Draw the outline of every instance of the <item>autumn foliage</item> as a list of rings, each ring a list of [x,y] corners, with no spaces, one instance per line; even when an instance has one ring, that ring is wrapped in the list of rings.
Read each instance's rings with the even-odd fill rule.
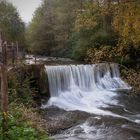
[[[43,0],[42,5],[37,9],[31,22],[28,28],[26,37],[28,44],[27,50],[32,53],[41,54],[49,56],[56,56],[71,57],[78,60],[85,60],[90,63],[102,62],[104,61],[117,62],[123,64],[138,63],[140,54],[140,0],[127,1],[129,0],[106,0],[102,1],[98,0],[95,1],[91,0],[64,0],[58,0],[60,1],[53,0],[51,1],[47,0]]]
[[[110,6],[108,7],[105,5],[100,6],[98,12],[99,13],[100,13],[98,17],[96,16],[97,12],[96,13],[91,16],[93,16],[97,17],[94,22],[96,22],[96,26],[100,24],[99,20],[100,21],[101,21],[102,25],[101,27],[104,31],[105,32],[111,36],[113,33],[116,37],[111,39],[114,39],[115,44],[111,44],[108,48],[106,42],[102,44],[98,47],[94,45],[87,51],[87,56],[86,60],[93,63],[97,62],[106,61],[113,61],[121,63],[135,63],[139,60],[140,52],[140,2],[138,1],[134,1],[132,2],[123,2],[118,4],[110,3]],[[95,24],[88,24],[91,28],[95,28]],[[84,27],[84,23],[80,22],[82,25],[79,26],[79,28]],[[92,11],[91,9],[91,13],[93,13]],[[92,6],[95,7],[95,5]],[[98,42],[100,42],[99,39]],[[82,13],[81,16],[82,18]]]

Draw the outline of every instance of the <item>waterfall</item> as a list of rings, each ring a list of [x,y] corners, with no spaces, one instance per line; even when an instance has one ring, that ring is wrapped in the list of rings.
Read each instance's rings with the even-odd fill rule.
[[[79,110],[88,112],[92,113],[103,114],[109,114],[109,112],[105,112],[102,108],[106,108],[110,105],[114,105],[118,104],[118,102],[114,97],[118,96],[116,95],[118,94],[114,91],[129,90],[131,87],[120,78],[119,68],[117,64],[97,64],[93,65],[78,65],[50,66],[45,66],[48,77],[49,87],[51,97],[46,105],[42,107],[56,106],[63,109],[68,110]]]

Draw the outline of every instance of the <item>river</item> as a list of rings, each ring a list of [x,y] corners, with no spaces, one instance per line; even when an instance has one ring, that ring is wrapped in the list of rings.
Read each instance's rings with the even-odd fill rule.
[[[117,64],[105,64],[83,65],[68,65],[72,62],[69,60],[65,60],[66,65],[51,66],[46,63],[46,73],[48,76],[49,87],[51,96],[50,99],[43,104],[42,105],[44,119],[46,119],[48,123],[46,128],[52,139],[59,140],[140,140],[140,98],[129,96],[129,91],[131,90],[131,86],[126,83],[122,80],[119,72],[119,68]]]

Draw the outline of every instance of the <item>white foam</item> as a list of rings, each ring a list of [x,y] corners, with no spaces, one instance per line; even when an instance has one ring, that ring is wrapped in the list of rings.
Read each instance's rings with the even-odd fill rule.
[[[119,103],[118,102],[115,98],[118,96],[117,93],[109,91],[110,90],[111,90],[115,91],[117,88],[122,89],[128,89],[129,87],[126,83],[121,80],[118,68],[116,64],[110,66],[110,65],[101,64],[99,65],[81,65],[73,66],[75,65],[67,66],[46,66],[46,71],[48,75],[49,87],[51,95],[51,97],[46,105],[43,105],[43,108],[51,106],[56,106],[63,109],[70,111],[71,110],[78,110],[96,114],[101,115],[109,115],[113,116],[120,117],[119,115],[111,113],[111,112],[103,110],[103,108],[107,108],[110,105],[116,105]]]

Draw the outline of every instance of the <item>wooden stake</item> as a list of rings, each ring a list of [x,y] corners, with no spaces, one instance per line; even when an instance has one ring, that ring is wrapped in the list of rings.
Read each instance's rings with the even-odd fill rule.
[[[3,59],[2,56],[2,32],[0,32],[0,53],[1,57],[0,55],[1,59]],[[0,84],[1,82],[1,74],[0,76]],[[0,100],[1,98],[1,91],[0,92]],[[1,64],[3,60],[1,60],[0,62]],[[1,73],[1,67],[0,69],[0,75]],[[1,85],[0,88],[1,89]]]
[[[1,100],[2,112],[3,112],[7,113],[8,111],[8,94],[7,79],[7,66],[3,64],[2,66],[1,64]]]
[[[0,73],[1,81],[1,104],[2,112],[6,112],[7,114],[8,108],[8,92],[7,77],[7,55],[6,51],[7,45],[6,41],[4,45],[2,39],[2,33],[0,37],[1,38],[0,41],[0,46],[2,49],[2,57],[3,61],[1,65],[0,64],[1,68],[1,75]]]
[[[17,64],[19,56],[19,49],[18,42],[16,42],[16,64]]]
[[[0,35],[1,33],[0,38],[0,46],[2,49],[2,60],[3,60],[1,64],[0,65],[0,70],[1,86],[1,107],[3,118],[2,124],[2,128],[3,140],[7,137],[5,137],[6,133],[5,133],[8,129],[7,121],[8,109],[8,91],[7,76],[7,65],[6,67],[7,61],[7,57],[6,50],[7,44],[3,45],[2,36],[1,32]]]
[[[7,42],[5,41],[2,45],[2,52],[3,64],[7,65]]]
[[[14,68],[15,62],[15,48],[14,43],[10,44],[12,45],[12,64]]]
[[[0,53],[2,53],[2,32],[0,32]]]

